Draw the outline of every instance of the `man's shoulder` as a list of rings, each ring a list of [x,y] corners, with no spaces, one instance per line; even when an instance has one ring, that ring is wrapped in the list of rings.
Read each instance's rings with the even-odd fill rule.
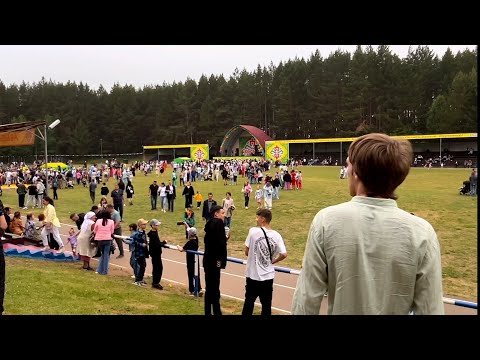
[[[351,201],[347,201],[339,204],[329,206],[320,210],[317,214],[318,215],[320,214],[326,216],[326,215],[337,214],[341,212],[350,211],[355,211]]]
[[[428,221],[417,215],[399,208],[399,214],[401,214],[402,215],[398,217],[403,217],[404,221],[407,221],[417,228],[426,230],[427,231],[434,231],[433,227]]]
[[[251,227],[249,230],[248,235],[249,235],[256,232],[262,233],[261,228],[259,227]]]

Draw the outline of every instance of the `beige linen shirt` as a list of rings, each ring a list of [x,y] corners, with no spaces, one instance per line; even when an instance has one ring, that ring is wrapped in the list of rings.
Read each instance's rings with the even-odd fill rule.
[[[401,314],[406,315],[411,311],[417,314],[444,314],[440,249],[435,231],[427,221],[398,208],[395,200],[355,196],[351,201],[326,208],[317,213],[311,224],[302,267],[294,295],[292,306],[292,314],[318,314],[324,294],[328,291],[328,314]]]

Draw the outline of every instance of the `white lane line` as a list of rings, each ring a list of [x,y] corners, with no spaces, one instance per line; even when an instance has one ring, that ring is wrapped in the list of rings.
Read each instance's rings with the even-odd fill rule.
[[[294,290],[297,288],[293,287],[279,284],[275,284],[275,281],[273,285],[276,286],[292,290]]]
[[[245,279],[245,276],[243,276],[227,272],[222,271],[222,274],[240,278]],[[244,302],[244,299],[229,295],[225,294],[220,294],[223,296],[234,299]],[[274,286],[280,287],[292,290],[296,290],[292,287],[274,283]],[[167,261],[183,265],[186,265],[186,263],[164,258],[161,259]],[[163,278],[164,280],[181,285],[186,286],[186,284],[184,283],[169,279]],[[286,313],[291,314],[291,312],[276,307],[272,307],[274,310]],[[129,268],[117,264],[109,263],[112,265],[120,268],[127,269]],[[63,225],[72,227],[72,224],[59,223]],[[254,305],[261,306],[261,304],[256,301]],[[59,234],[62,236],[68,237],[68,235]],[[125,252],[130,250],[124,247]],[[201,266],[202,271],[204,266]],[[94,258],[92,259],[98,261],[98,260]]]
[[[187,286],[187,284],[173,280],[166,278],[162,278],[162,280],[185,286]],[[242,302],[244,302],[244,299],[229,295],[220,293],[222,294],[220,295],[222,296],[233,299],[238,300]],[[274,310],[290,314],[292,312],[281,309],[274,307],[271,308],[274,309]],[[119,268],[126,269],[130,269],[124,266],[111,263],[108,263],[111,265]],[[255,302],[255,305],[260,306],[261,306],[261,304],[257,302]],[[92,259],[94,260],[98,262],[98,260],[96,259]]]
[[[161,278],[169,282],[175,283],[177,284],[186,286],[186,284],[184,283],[169,279],[165,278]],[[119,265],[109,262],[109,265],[124,269],[129,270],[127,269],[131,269],[130,267],[126,267],[121,265]],[[94,260],[98,262],[99,260],[95,258],[92,258],[92,260]],[[151,275],[152,274],[144,274],[146,275],[150,275],[150,276],[147,277],[151,277]]]
[[[228,295],[224,294],[221,294],[221,296],[225,296],[225,297],[238,300],[244,302],[244,299],[233,296]],[[270,307],[273,309],[282,312],[286,313],[291,314],[291,312],[286,310],[281,309],[274,307]],[[254,305],[261,306],[261,304],[257,302],[254,303],[256,304]]]
[[[169,259],[162,257],[162,261],[167,261],[175,263],[182,265],[185,265],[186,267],[186,263],[179,261]]]
[[[186,263],[181,261],[178,261],[162,257],[162,261],[167,261],[186,266]],[[245,276],[244,276],[223,271],[221,273],[226,275],[243,279],[245,279]],[[291,290],[295,290],[295,287],[288,286],[275,283],[272,285],[279,287]],[[128,251],[129,253],[129,249],[128,248],[124,248],[124,251]],[[59,234],[62,236],[67,237],[67,235]],[[203,266],[201,266],[202,271],[203,270]]]
[[[222,271],[221,273],[227,275],[243,279],[245,279],[245,276],[240,275]],[[185,262],[180,262],[178,261],[165,258],[162,257],[162,260],[168,261],[179,264],[183,265],[187,265],[186,264]],[[275,284],[272,285],[276,286],[292,290],[295,290],[295,288],[293,287],[273,283]],[[203,270],[203,266],[199,267]]]
[[[185,262],[169,259],[162,257],[162,261],[163,260],[167,261],[186,266]],[[245,276],[244,276],[223,271],[221,273],[226,275],[235,277],[245,279]],[[279,287],[291,290],[295,290],[295,288],[293,287],[274,283],[273,285]],[[223,296],[234,299],[244,302],[244,299],[239,298],[234,296],[225,294],[220,294]],[[167,281],[186,286],[187,284],[166,278],[162,278]],[[283,309],[272,307],[272,309],[282,312],[286,313],[291,314],[291,312]],[[122,266],[111,263],[111,265],[125,269],[129,268]],[[261,306],[261,304],[256,301],[254,305]],[[129,248],[124,248],[124,250],[129,252]],[[67,237],[67,235],[60,234],[63,236]],[[201,266],[202,272],[203,270],[203,266]],[[97,261],[97,259],[93,259]],[[66,224],[60,223],[66,225]]]

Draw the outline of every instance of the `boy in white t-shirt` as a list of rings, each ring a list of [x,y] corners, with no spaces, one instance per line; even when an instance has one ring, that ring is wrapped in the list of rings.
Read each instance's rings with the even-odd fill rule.
[[[248,256],[246,268],[246,289],[245,300],[242,315],[252,315],[256,298],[259,297],[262,305],[261,315],[271,315],[271,307],[275,270],[273,265],[281,261],[287,257],[287,253],[282,236],[276,231],[271,228],[270,224],[272,217],[272,212],[267,209],[261,209],[256,212],[256,219],[258,227],[251,227],[245,242],[245,255]]]

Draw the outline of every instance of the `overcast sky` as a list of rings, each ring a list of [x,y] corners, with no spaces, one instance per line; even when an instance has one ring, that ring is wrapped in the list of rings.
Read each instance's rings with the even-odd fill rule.
[[[268,66],[272,61],[275,66],[280,62],[297,57],[307,58],[318,48],[323,57],[328,57],[330,53],[340,48],[353,53],[357,45],[153,45],[149,46],[131,45],[114,46],[66,45],[43,46],[9,45],[0,45],[0,80],[6,85],[19,84],[23,81],[30,83],[41,81],[42,76],[53,81],[65,83],[71,81],[87,83],[91,88],[97,88],[101,83],[108,92],[115,83],[130,84],[136,87],[184,81],[189,77],[198,81],[201,75],[222,74],[227,78],[232,74],[235,68],[251,71],[255,70],[258,64]],[[474,49],[477,45],[428,45],[441,58],[449,46],[454,54],[467,48]],[[407,56],[409,45],[391,45],[390,49],[402,58]]]

